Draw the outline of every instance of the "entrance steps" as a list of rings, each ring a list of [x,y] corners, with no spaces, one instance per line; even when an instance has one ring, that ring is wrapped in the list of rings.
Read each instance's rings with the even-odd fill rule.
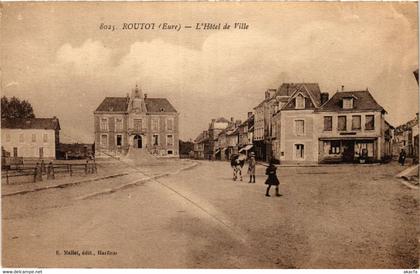
[[[136,165],[151,165],[160,163],[160,161],[155,157],[149,153],[146,149],[134,148],[131,147],[126,155],[121,160],[128,163]]]

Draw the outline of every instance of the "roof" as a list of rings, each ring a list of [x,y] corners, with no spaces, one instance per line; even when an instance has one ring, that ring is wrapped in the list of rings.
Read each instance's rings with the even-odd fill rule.
[[[384,111],[384,108],[378,104],[371,94],[367,89],[362,91],[348,91],[338,92],[333,95],[325,104],[320,107],[319,111],[343,111],[341,99],[353,96],[355,97],[351,111]]]
[[[415,119],[410,120],[407,122],[403,124],[398,126],[397,128],[396,126],[396,132],[399,133],[397,132],[402,132],[408,130],[417,125],[418,125],[419,122],[417,118],[413,118]]]
[[[176,110],[170,103],[166,98],[146,98],[145,101],[147,112],[177,112]]]
[[[390,124],[386,119],[385,122],[390,128],[395,129],[395,127]]]
[[[129,97],[106,97],[96,110],[96,111],[115,112],[123,112],[127,111],[129,102]]]
[[[130,99],[129,97],[106,97],[95,111],[102,112],[127,112]],[[148,112],[177,112],[176,110],[170,103],[166,98],[147,98],[144,99],[147,111]]]
[[[54,117],[55,118],[42,118],[20,119],[2,119],[1,122],[1,128],[10,129],[46,129],[61,130],[60,126],[59,121],[58,119]]]
[[[264,100],[257,105],[254,109],[261,107],[264,103],[275,98],[280,101],[284,102],[288,102],[291,96],[295,93],[299,91],[307,90],[307,91],[314,100],[316,105],[319,106],[321,101],[321,92],[318,83],[283,83],[276,91],[274,97],[264,99]]]
[[[208,140],[208,137],[205,136],[203,132],[201,132],[196,138],[194,141],[195,143],[199,143],[204,142]]]
[[[291,96],[297,91],[301,91],[303,88],[307,90],[315,101],[316,105],[320,105],[321,99],[321,92],[318,83],[283,83],[278,89],[276,93],[276,96]]]

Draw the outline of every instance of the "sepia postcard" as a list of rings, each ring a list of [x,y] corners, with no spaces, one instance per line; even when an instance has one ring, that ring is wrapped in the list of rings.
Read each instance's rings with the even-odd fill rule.
[[[405,269],[405,273],[416,273],[419,266],[419,165],[418,2],[49,2],[1,2],[1,249],[1,266],[6,269],[92,268],[112,269]]]

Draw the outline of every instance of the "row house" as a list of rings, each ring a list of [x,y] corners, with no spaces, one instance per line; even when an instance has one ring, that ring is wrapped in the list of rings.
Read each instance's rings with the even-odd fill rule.
[[[299,161],[313,162],[317,161],[317,143],[315,131],[317,125],[315,121],[314,111],[321,106],[321,92],[318,84],[310,83],[293,84],[288,86],[289,94],[287,101],[278,112],[274,115],[275,125],[275,132],[277,144],[275,150],[274,158],[280,160],[280,162]]]
[[[375,161],[383,160],[391,155],[390,147],[391,139],[385,134],[390,134],[389,125],[385,120],[385,116],[386,112],[383,107],[378,104],[368,90],[362,91],[354,91],[338,92],[317,111],[317,116],[319,125],[317,135],[319,143],[319,162],[334,161],[354,162],[365,153],[370,160]]]
[[[245,153],[248,157],[248,154],[253,148],[254,118],[254,116],[252,112],[248,112],[248,115],[246,121],[239,125],[238,130],[238,148],[240,153]]]
[[[254,108],[255,114],[254,141],[254,148],[257,159],[269,161],[274,157],[275,151],[279,151],[280,141],[277,137],[276,126],[278,129],[278,120],[274,116],[288,101],[290,97],[298,86],[304,85],[310,88],[314,85],[318,86],[317,84],[305,83],[284,83],[277,89],[268,89],[265,93],[265,98],[258,106]]]
[[[225,118],[221,117],[216,119],[212,119],[208,126],[208,130],[204,131],[198,135],[194,142],[194,154],[196,159],[205,159],[212,160],[216,159],[216,152],[219,146],[219,142],[218,138],[219,134],[229,126],[231,122]]]
[[[419,154],[418,155],[419,143],[419,123],[418,112],[415,118],[399,126],[395,130],[395,140],[393,152],[393,156],[398,156],[401,150],[404,149],[408,157],[418,158]]]
[[[132,91],[131,97],[106,97],[94,112],[95,152],[95,156],[104,156],[108,155],[116,156],[128,154],[129,149],[143,149],[157,156],[179,157],[179,132],[178,113],[166,98],[148,98],[137,86]]]
[[[306,163],[329,162],[354,162],[363,154],[373,161],[378,161],[390,156],[391,146],[391,126],[385,120],[385,110],[377,103],[368,90],[362,91],[347,91],[337,92],[328,100],[328,94],[320,92],[319,88],[309,88],[305,85],[300,85],[291,96],[288,101],[275,116],[277,121],[276,135],[280,142],[280,149],[276,150],[275,157],[282,162]]]
[[[231,121],[230,121],[223,117],[221,117],[216,119],[212,119],[211,123],[209,124],[208,133],[209,133],[208,150],[205,154],[206,159],[209,159],[214,160],[216,157],[216,152],[218,144],[218,137],[220,133],[224,130],[233,122],[231,117]]]
[[[278,102],[278,106],[274,108],[274,113],[272,114],[271,129],[272,153],[270,159],[273,158],[276,160],[280,160],[282,149],[281,145],[282,141],[282,129],[289,134],[291,127],[287,128],[288,127],[282,128],[281,114],[282,114],[281,110],[285,109],[297,111],[302,111],[302,105],[301,107],[302,100],[298,101],[298,106],[289,107],[296,101],[290,99],[293,96],[298,96],[299,100],[303,94],[309,94],[318,101],[321,96],[319,85],[316,83],[283,83],[279,88],[276,94],[276,101]],[[306,106],[308,107],[312,104],[310,100]],[[305,95],[305,101],[309,99],[308,95]],[[287,103],[290,106],[286,107]]]
[[[194,155],[194,159],[205,159],[205,149],[208,150],[208,132],[206,131],[201,132],[194,141],[194,151],[193,149]]]
[[[226,160],[230,159],[232,155],[238,153],[239,137],[239,126],[242,122],[238,119],[235,123],[232,117],[228,127],[221,131],[218,136],[216,140],[216,146],[215,155],[214,159],[221,160]]]

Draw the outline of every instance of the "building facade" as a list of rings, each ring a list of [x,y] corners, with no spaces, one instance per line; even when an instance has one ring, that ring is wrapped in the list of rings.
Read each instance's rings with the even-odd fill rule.
[[[210,159],[212,160],[216,159],[216,153],[217,149],[216,148],[219,134],[231,124],[226,118],[220,117],[221,118],[214,119],[210,122],[208,130],[209,135],[208,148],[207,153],[205,153],[205,155],[206,159]],[[233,118],[230,119],[233,120]]]
[[[59,135],[60,127],[59,120],[55,117],[51,118],[16,119],[2,119],[1,127],[2,147],[6,152],[10,153],[10,157],[22,157],[26,159],[56,159],[58,152],[60,140]]]
[[[194,159],[201,159],[199,160],[205,159],[205,155],[204,153],[206,145],[208,146],[208,132],[206,131],[201,132],[194,141]]]
[[[318,140],[319,162],[357,162],[364,153],[370,161],[379,161],[391,156],[391,136],[390,125],[385,120],[385,116],[386,112],[383,107],[378,104],[368,90],[362,91],[354,91],[338,92],[327,102],[317,110],[317,117],[318,131],[315,135],[317,136]]]
[[[121,97],[106,97],[94,112],[95,154],[99,157],[109,155],[118,156],[127,154],[130,149],[143,149],[156,156],[179,157],[179,122],[178,113],[166,98],[148,98],[137,86],[133,90],[131,96]]]
[[[282,107],[279,112],[275,114],[277,140],[281,140],[278,145],[280,149],[276,148],[275,153],[275,158],[280,160],[280,163],[295,162],[295,163],[312,162],[317,162],[318,158],[317,151],[317,125],[314,111],[321,106],[321,93],[318,84],[309,84],[303,83],[297,84],[289,85],[288,89],[290,94],[288,100]]]

